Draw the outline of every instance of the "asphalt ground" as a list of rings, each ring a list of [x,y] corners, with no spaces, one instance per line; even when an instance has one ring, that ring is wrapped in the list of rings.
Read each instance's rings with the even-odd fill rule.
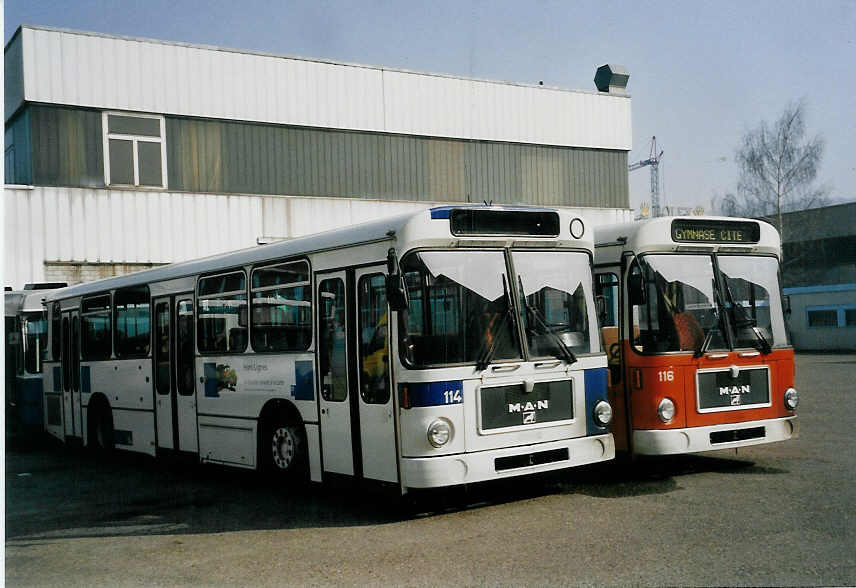
[[[597,465],[543,476],[481,485],[423,497],[415,510],[380,492],[344,484],[291,488],[270,483],[250,472],[121,454],[107,461],[49,441],[7,437],[5,471],[5,579],[8,586],[202,586],[363,585],[856,585],[856,354],[797,356],[801,432],[799,440],[729,451]]]

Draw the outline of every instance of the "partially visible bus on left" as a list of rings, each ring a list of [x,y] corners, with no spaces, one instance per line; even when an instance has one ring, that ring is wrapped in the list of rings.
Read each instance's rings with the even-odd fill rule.
[[[25,430],[40,430],[43,426],[43,385],[42,364],[47,348],[47,320],[43,301],[55,288],[65,284],[48,284],[46,289],[40,285],[34,285],[35,289],[5,292],[5,348],[6,356],[5,379],[5,390],[7,426],[19,427]]]

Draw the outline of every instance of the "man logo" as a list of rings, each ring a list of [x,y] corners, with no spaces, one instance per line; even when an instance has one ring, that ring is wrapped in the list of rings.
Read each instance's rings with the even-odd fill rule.
[[[533,412],[524,412],[523,415],[523,424],[531,424],[536,422],[536,414],[533,410]]]
[[[508,403],[508,413],[521,412],[525,412],[543,410],[549,408],[549,400],[538,400],[534,402],[528,401],[525,403]]]

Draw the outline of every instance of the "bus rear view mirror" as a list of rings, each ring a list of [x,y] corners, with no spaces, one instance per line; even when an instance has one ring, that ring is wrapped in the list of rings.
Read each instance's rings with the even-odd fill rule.
[[[401,311],[407,309],[409,305],[409,301],[405,282],[401,272],[396,253],[395,248],[389,248],[387,258],[387,270],[386,283],[387,299],[391,309],[395,311]]]
[[[645,303],[645,293],[643,280],[641,274],[630,274],[628,281],[628,293],[630,304],[634,306],[637,305],[641,305]]]

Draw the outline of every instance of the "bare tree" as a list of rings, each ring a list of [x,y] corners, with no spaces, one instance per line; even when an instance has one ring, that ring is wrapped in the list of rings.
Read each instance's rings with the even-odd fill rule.
[[[824,186],[816,186],[815,182],[824,151],[824,141],[820,134],[810,139],[805,139],[805,102],[801,100],[788,105],[778,119],[771,125],[765,121],[745,134],[735,157],[741,171],[736,193],[729,193],[714,202],[714,206],[720,214],[731,216],[768,217],[774,222],[784,241],[785,231],[782,221],[782,212],[818,207],[827,203],[828,189]]]

